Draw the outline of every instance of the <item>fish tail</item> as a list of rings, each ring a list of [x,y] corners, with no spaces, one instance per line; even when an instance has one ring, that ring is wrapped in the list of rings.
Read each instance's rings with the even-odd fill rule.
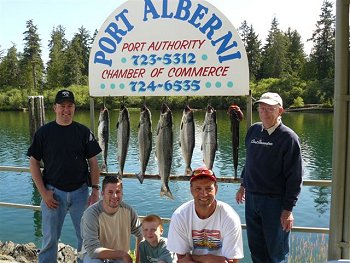
[[[123,174],[120,170],[117,175],[117,176],[121,181],[123,177]]]
[[[166,196],[173,200],[174,200],[173,196],[170,189],[169,190],[169,186],[164,183],[163,182],[161,189],[160,195],[162,196]]]
[[[140,172],[138,173],[135,174],[135,175],[141,184],[143,183],[144,177],[144,173]]]
[[[101,172],[107,172],[107,165],[105,161],[101,166],[100,170],[101,168]]]
[[[192,174],[192,170],[191,166],[187,166],[189,167],[186,167],[184,175],[186,176],[190,176]]]

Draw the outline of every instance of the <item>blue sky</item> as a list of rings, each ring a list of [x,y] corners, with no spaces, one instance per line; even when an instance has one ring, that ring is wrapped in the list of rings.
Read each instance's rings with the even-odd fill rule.
[[[95,30],[100,28],[109,15],[125,1],[119,0],[0,0],[0,48],[5,51],[15,43],[19,51],[23,51],[23,33],[26,29],[26,21],[32,19],[38,30],[41,39],[43,60],[47,61],[48,51],[47,47],[51,32],[54,27],[61,25],[66,29],[66,37],[69,41],[82,25],[92,34]],[[217,8],[230,19],[233,25],[237,29],[244,20],[253,25],[254,30],[263,42],[266,37],[273,17],[276,16],[281,30],[285,31],[290,27],[300,33],[305,46],[305,51],[309,54],[311,47],[311,43],[306,43],[306,40],[311,37],[312,33],[315,29],[315,25],[321,13],[321,7],[324,0],[295,0],[291,1],[283,0],[207,0]]]

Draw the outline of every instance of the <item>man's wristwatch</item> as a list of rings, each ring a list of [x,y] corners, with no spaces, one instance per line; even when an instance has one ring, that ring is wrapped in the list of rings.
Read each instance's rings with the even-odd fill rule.
[[[100,189],[99,185],[95,184],[91,186],[92,189],[96,189],[99,190]]]

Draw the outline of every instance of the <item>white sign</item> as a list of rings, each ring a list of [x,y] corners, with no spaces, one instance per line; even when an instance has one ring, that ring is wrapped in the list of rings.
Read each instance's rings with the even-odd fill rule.
[[[249,94],[249,75],[248,62],[244,46],[236,30],[225,16],[211,4],[203,0],[129,0],[116,9],[107,19],[100,29],[95,39],[91,50],[89,64],[89,83],[90,97],[109,96],[237,96]]]

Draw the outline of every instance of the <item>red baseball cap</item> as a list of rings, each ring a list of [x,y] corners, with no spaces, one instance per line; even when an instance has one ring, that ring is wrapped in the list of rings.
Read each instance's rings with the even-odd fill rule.
[[[205,177],[215,182],[217,181],[216,178],[216,177],[213,171],[205,167],[199,167],[201,168],[196,168],[192,173],[192,175],[190,179],[190,183],[191,182],[196,179]]]

